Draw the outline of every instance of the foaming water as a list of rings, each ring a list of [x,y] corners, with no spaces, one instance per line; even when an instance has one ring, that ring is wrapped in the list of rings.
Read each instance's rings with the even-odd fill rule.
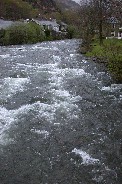
[[[0,140],[1,145],[3,143],[4,145],[5,141],[4,143],[4,137],[5,137],[7,132],[16,121],[17,123],[20,119],[22,115],[23,118],[23,116],[28,114],[33,113],[33,117],[36,113],[37,118],[41,119],[42,118],[46,119],[47,121],[52,122],[53,118],[54,120],[54,115],[56,108],[55,110],[56,105],[52,106],[47,104],[43,104],[43,103],[38,102],[36,103],[35,103],[31,105],[29,104],[30,105],[25,105],[19,108],[20,109],[12,110],[8,110],[4,108],[1,107],[0,110],[0,122],[1,120],[0,129],[0,134],[1,142]]]
[[[79,45],[79,40],[61,40],[63,41],[45,42],[32,45],[17,46],[1,47],[0,88],[0,146],[0,164],[1,166],[0,171],[1,173],[0,184],[16,183],[29,184],[51,183],[72,184],[94,184],[98,183],[101,184],[105,183],[110,184],[121,184],[121,129],[122,111],[121,107],[122,95],[122,84],[112,84],[110,75],[101,67],[83,57],[81,54],[77,53],[77,49]]]
[[[77,155],[81,155],[80,156],[82,159],[82,163],[81,164],[85,165],[98,164],[99,164],[100,160],[99,162],[99,159],[92,158],[91,156],[84,151],[83,151],[79,149],[74,148],[74,149],[71,151]]]
[[[13,95],[17,93],[15,92],[23,92],[25,89],[25,85],[29,83],[30,81],[30,79],[28,78],[13,78],[7,77],[9,78],[5,78],[2,80],[2,84],[0,88],[1,93],[0,95],[0,99],[4,99],[4,100],[8,98],[11,98],[12,96]]]
[[[7,110],[7,109],[3,107],[4,108],[0,107],[0,131],[1,129],[0,135],[11,123],[12,122],[14,121],[14,117],[11,113],[11,112]]]
[[[106,86],[102,87],[101,91],[102,90],[103,91],[114,92],[118,91],[122,89],[122,84],[113,84],[110,86],[104,87]]]
[[[45,139],[49,136],[49,132],[45,130],[43,130],[31,129],[31,133],[32,132],[39,135],[43,135]]]
[[[30,63],[25,64],[17,63],[17,64],[16,68],[19,69],[19,67],[30,68],[34,69],[34,72],[38,73],[39,72],[45,71],[49,73],[51,75],[49,79],[49,83],[50,87],[49,89],[51,94],[52,94],[52,101],[51,105],[39,102],[39,101],[33,104],[31,104],[25,105],[15,110],[8,110],[4,108],[1,108],[1,118],[2,122],[1,126],[2,132],[1,130],[2,137],[11,126],[11,124],[18,121],[20,116],[22,115],[29,114],[30,111],[33,111],[33,113],[36,113],[36,117],[39,119],[43,118],[52,124],[53,120],[55,125],[59,125],[61,123],[55,123],[56,119],[56,114],[61,114],[62,118],[73,119],[78,117],[77,113],[78,107],[75,103],[83,99],[79,96],[75,96],[69,93],[70,92],[63,89],[64,81],[66,77],[71,78],[75,75],[77,76],[80,75],[87,75],[83,69],[68,69],[70,68],[60,69],[58,67],[62,57],[55,55],[53,55],[53,62],[55,63],[49,64],[28,64]],[[1,99],[6,99],[10,98],[15,94],[18,92],[22,92],[27,88],[25,88],[28,83],[30,83],[30,78],[12,78],[8,77],[3,79],[1,87]],[[33,49],[40,49],[40,47],[38,46],[34,46]],[[4,114],[4,118],[2,118],[2,114]]]
[[[36,45],[37,46],[34,46],[30,49],[34,50],[38,50],[36,49],[42,50],[40,51],[51,49],[49,48],[48,48]]]
[[[5,59],[10,57],[10,54],[6,54],[4,55],[0,55],[1,58]]]
[[[18,109],[14,110],[7,110],[6,108],[2,107],[0,109],[0,121],[1,121],[0,125],[0,129],[1,145],[3,141],[3,145],[5,143],[4,138],[7,132],[11,127],[14,123],[19,121],[21,116],[23,117],[23,116],[31,114],[36,115],[36,118],[38,118],[38,120],[42,120],[42,118],[50,123],[53,123],[54,120],[56,120],[56,113],[62,113],[62,117],[65,116],[65,118],[71,119],[73,118],[77,118],[76,114],[76,110],[78,107],[78,106],[74,104],[67,101],[68,102],[56,102],[56,100],[53,104],[49,105],[44,103],[40,103],[39,101],[35,103],[30,105],[31,104],[25,105],[23,106]]]

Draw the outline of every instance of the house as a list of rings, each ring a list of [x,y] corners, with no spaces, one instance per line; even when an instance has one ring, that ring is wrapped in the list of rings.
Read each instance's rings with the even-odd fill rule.
[[[31,21],[36,23],[37,24],[41,26],[43,26],[44,30],[46,34],[46,35],[51,36],[55,39],[59,39],[60,38],[62,39],[67,38],[68,34],[66,30],[67,28],[67,24],[63,23],[64,22],[58,23],[57,24],[56,19],[50,20],[44,20],[32,19]]]
[[[106,39],[109,38],[113,38],[122,39],[122,27],[120,21],[115,17],[110,17],[107,21],[107,28],[106,35]]]
[[[65,32],[63,31],[67,31],[67,29],[68,25],[66,23],[62,22],[59,23],[60,27],[59,25],[59,30]]]
[[[61,25],[57,24],[56,20],[51,20],[53,21],[47,20],[41,20],[33,19],[31,20],[39,25],[44,27],[44,30],[49,29],[47,30],[53,31],[51,30],[58,32],[59,32],[59,26]]]

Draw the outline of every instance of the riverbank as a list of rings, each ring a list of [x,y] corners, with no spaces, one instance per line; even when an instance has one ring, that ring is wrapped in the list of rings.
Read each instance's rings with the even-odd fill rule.
[[[8,27],[3,26],[3,28],[0,28],[0,44],[1,46],[14,45],[31,44],[32,44],[44,41],[62,40],[65,39],[70,38],[69,30],[68,28],[66,33],[66,31],[59,31],[51,30],[47,28],[44,29],[44,27],[40,25],[39,25],[35,22],[23,23],[25,22],[17,22],[13,23],[9,23],[11,24],[9,26],[7,22]]]
[[[83,44],[81,47],[81,53],[85,54],[88,58],[89,57],[95,62],[102,64],[104,64],[107,69],[110,73],[113,79],[118,83],[122,83],[122,50],[122,40],[113,39],[103,40],[103,44],[101,47],[100,44],[99,45],[98,41],[94,41],[90,46],[89,52],[85,47]]]

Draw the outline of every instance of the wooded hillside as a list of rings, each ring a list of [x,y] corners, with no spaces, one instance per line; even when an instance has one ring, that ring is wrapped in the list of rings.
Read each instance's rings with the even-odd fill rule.
[[[19,20],[17,19],[28,18],[34,17],[38,14],[38,10],[34,9],[31,4],[27,3],[29,2],[25,2],[22,0],[0,0],[0,17],[2,17],[6,19]]]
[[[6,19],[18,20],[19,19],[26,18],[30,18],[38,16],[39,14],[43,14],[51,12],[56,10],[56,5],[54,1],[53,3],[53,0],[21,0],[0,0],[0,17],[2,17]]]

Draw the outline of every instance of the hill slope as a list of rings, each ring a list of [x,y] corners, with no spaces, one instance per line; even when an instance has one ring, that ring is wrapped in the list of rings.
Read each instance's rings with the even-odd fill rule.
[[[56,4],[54,0],[22,0],[25,1],[31,4],[32,6],[41,10],[46,10],[51,11],[52,9],[52,11],[56,10]]]
[[[2,17],[6,19],[18,20],[18,19],[35,17],[38,13],[38,10],[34,9],[32,5],[27,2],[25,2],[22,0],[0,0],[0,17]]]
[[[70,0],[54,0],[55,2],[58,6],[60,8],[64,10],[65,8],[65,10],[68,9],[66,10],[73,9],[78,9],[79,8],[79,4],[74,1]]]
[[[0,17],[2,17],[6,19],[19,20],[17,19],[37,17],[40,15],[40,19],[41,18],[45,17],[44,18],[48,17],[49,18],[53,12],[58,12],[60,15],[59,11],[60,12],[59,10],[63,10],[76,9],[80,6],[75,2],[71,0],[0,0]]]

